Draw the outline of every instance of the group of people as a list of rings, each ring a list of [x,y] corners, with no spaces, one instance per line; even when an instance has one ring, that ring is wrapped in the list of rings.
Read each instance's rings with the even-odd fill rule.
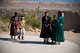
[[[23,16],[20,16],[19,18],[17,11],[16,13],[15,11],[14,16],[11,17],[10,22],[8,27],[10,28],[10,34],[12,41],[13,39],[16,40],[16,35],[18,39],[22,39],[23,40],[24,39],[25,29],[25,21]]]
[[[45,14],[42,18],[42,27],[40,35],[40,38],[44,38],[44,43],[46,43],[59,44],[60,46],[60,42],[64,42],[65,41],[64,36],[64,26],[63,28],[64,19],[62,15],[62,12],[60,11],[58,11],[57,16],[55,15],[53,15],[53,19],[50,19],[52,18],[48,15],[48,11],[44,11],[46,12],[43,14]],[[50,43],[50,37],[52,41]]]
[[[45,11],[44,15],[45,14],[42,18],[42,27],[40,35],[40,38],[44,38],[44,43],[50,43],[49,39],[50,41],[50,37],[52,41],[51,43],[58,44],[60,44],[60,42],[64,42],[65,38],[64,40],[64,26],[63,28],[64,19],[62,15],[62,12],[60,11],[58,11],[57,16],[55,15],[53,15],[53,19],[50,19],[52,18],[48,15],[48,11]],[[14,16],[11,17],[10,24],[9,23],[10,29],[10,33],[11,39],[14,39],[15,41],[16,37],[16,35],[18,39],[22,39],[23,40],[24,39],[25,31],[25,21],[23,16],[19,17],[17,12],[15,12]]]

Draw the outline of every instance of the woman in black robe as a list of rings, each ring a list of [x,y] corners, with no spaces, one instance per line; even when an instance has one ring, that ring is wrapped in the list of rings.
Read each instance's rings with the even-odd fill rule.
[[[17,23],[16,25],[18,18],[18,13],[16,11],[13,17],[12,15],[9,25],[10,27],[10,33],[11,39],[15,39],[17,27]]]
[[[44,38],[44,42],[47,43],[49,42],[50,32],[50,24],[51,26],[50,22],[51,24],[51,19],[48,15],[48,11],[46,11],[45,14],[46,15],[42,17],[42,27],[41,31],[40,38]]]

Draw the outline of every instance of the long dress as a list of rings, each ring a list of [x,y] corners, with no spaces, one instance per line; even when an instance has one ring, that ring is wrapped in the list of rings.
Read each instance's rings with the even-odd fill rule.
[[[20,33],[21,35],[25,35],[25,20],[21,20],[20,22],[21,26]]]
[[[53,38],[54,38],[56,42],[64,42],[65,41],[64,34],[64,26],[63,28],[64,18],[61,16],[60,15],[54,23],[53,22],[54,27],[54,31]]]
[[[40,38],[49,38],[50,36],[50,26],[51,18],[48,16],[43,16],[42,19],[42,27],[40,35]],[[45,27],[46,24],[47,27]]]
[[[51,34],[51,40],[55,41],[54,29],[55,29],[56,25],[56,20],[52,20],[51,25],[52,29]]]
[[[10,34],[11,36],[15,36],[16,35],[17,27],[15,16],[12,16],[10,21],[11,23],[10,30]]]

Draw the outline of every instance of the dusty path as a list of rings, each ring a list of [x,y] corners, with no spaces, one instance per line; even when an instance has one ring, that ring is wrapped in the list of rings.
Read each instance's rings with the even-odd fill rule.
[[[43,44],[42,39],[39,38],[39,36],[32,36],[36,34],[33,34],[33,35],[28,32],[25,34],[28,34],[24,37],[26,38],[23,40],[11,41],[9,38],[9,34],[2,35],[1,33],[0,38],[0,53],[80,53],[80,46],[72,42],[66,40],[63,44],[62,42],[61,45],[55,45],[47,44]],[[37,35],[38,35],[38,34],[37,33]]]

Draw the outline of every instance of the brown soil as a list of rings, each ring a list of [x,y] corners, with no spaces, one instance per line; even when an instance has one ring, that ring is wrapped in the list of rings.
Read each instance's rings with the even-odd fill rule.
[[[80,45],[80,33],[75,33],[70,31],[66,31],[64,32],[65,34],[65,39],[66,39],[75,43],[79,45]]]

